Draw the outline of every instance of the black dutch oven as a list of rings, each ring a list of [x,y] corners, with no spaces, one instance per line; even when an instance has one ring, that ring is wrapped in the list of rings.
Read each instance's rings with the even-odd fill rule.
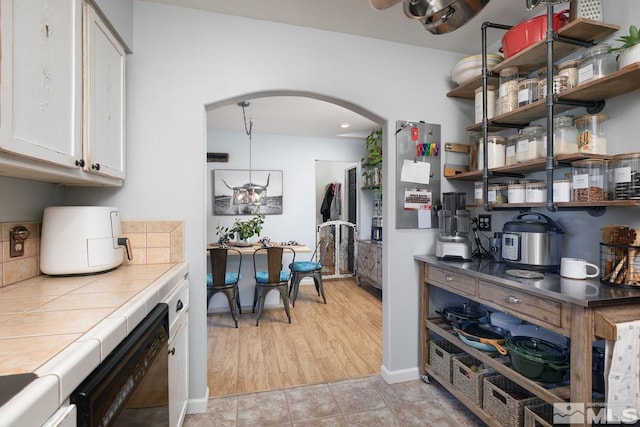
[[[446,307],[439,313],[448,325],[453,326],[467,322],[479,322],[488,317],[488,311],[480,307],[476,304],[462,303],[464,304]]]
[[[526,377],[536,381],[547,383],[559,383],[563,380],[569,368],[569,358],[566,351],[553,343],[532,337],[520,336],[507,338],[505,345],[508,349],[512,367],[513,369]]]

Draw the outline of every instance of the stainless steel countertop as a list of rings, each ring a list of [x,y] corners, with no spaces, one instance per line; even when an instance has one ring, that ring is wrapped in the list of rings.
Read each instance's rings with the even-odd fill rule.
[[[414,259],[443,269],[476,277],[480,279],[539,294],[560,301],[587,307],[592,307],[634,303],[640,303],[640,289],[603,284],[598,279],[575,280],[562,278],[558,273],[541,273],[545,276],[541,279],[522,279],[509,275],[504,271],[518,268],[509,267],[502,263],[496,263],[486,259],[474,259],[468,262],[443,260],[431,255],[415,255]]]

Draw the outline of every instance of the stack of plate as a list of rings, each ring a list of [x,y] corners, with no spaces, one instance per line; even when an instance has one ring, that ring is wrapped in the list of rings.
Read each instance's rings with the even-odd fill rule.
[[[476,54],[478,55],[469,56],[462,59],[454,66],[451,72],[451,80],[459,85],[464,82],[481,75],[482,65],[482,54]],[[504,59],[500,55],[492,54],[487,54],[487,68],[490,69]]]

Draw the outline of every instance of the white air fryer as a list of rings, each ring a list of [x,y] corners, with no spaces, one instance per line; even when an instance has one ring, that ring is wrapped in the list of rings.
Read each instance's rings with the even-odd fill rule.
[[[121,237],[121,227],[119,210],[113,207],[91,206],[56,206],[45,208],[42,223],[40,259],[40,269],[44,274],[55,275],[62,275],[96,273],[112,269],[122,264],[123,260],[123,246],[127,252],[127,256],[131,259],[131,253],[128,239]]]

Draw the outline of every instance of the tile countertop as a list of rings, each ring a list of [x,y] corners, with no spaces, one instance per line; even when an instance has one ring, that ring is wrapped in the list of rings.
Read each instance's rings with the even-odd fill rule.
[[[518,270],[518,267],[509,267],[502,263],[496,263],[486,259],[474,259],[468,262],[456,261],[448,261],[429,255],[416,255],[413,259],[450,271],[473,276],[481,279],[550,297],[557,300],[586,307],[592,307],[631,303],[640,303],[640,290],[625,286],[608,285],[601,283],[598,279],[576,280],[562,278],[556,273],[545,272],[542,279],[523,279],[512,276],[506,273],[507,270]]]
[[[78,276],[40,276],[0,288],[0,376],[15,374],[34,373],[39,377],[34,383],[47,378],[56,392],[53,400],[58,402],[55,408],[61,404],[77,386],[135,327],[153,308],[157,303],[166,298],[188,272],[188,264],[184,263],[121,266],[111,271],[99,274]],[[15,401],[21,394],[0,408],[0,413]]]

